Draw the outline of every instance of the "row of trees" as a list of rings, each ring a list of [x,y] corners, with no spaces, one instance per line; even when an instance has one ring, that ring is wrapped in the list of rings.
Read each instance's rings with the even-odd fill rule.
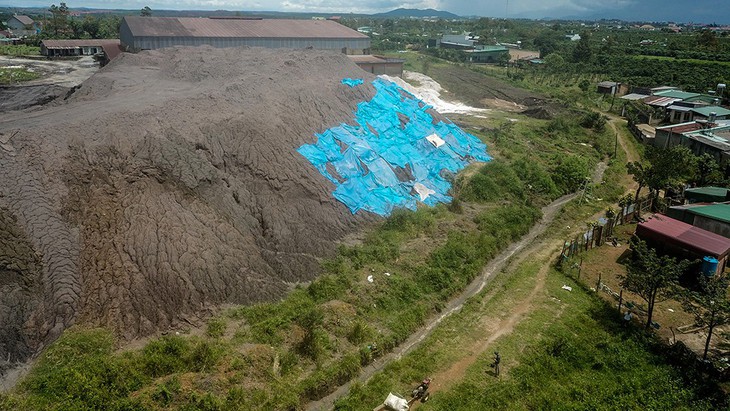
[[[708,333],[705,343],[703,359],[706,359],[713,333],[718,326],[730,323],[730,300],[727,293],[729,282],[728,276],[709,277],[704,275],[698,276],[696,284],[691,287],[682,287],[679,283],[680,278],[695,262],[687,260],[678,261],[673,257],[657,254],[656,250],[648,246],[645,242],[634,238],[632,242],[633,258],[627,267],[627,274],[621,278],[621,286],[639,295],[647,304],[646,328],[651,328],[655,304],[669,298],[676,298],[681,302],[685,311],[693,315],[697,325],[707,327]]]

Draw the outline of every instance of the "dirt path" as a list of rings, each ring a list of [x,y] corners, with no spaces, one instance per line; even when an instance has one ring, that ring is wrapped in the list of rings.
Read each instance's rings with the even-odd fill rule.
[[[475,341],[473,345],[463,350],[466,355],[445,371],[437,373],[432,376],[433,381],[429,389],[431,393],[447,389],[455,383],[461,380],[465,375],[467,368],[477,361],[478,357],[489,349],[497,339],[512,332],[517,324],[534,308],[534,302],[539,293],[544,290],[545,282],[550,268],[550,264],[559,254],[560,242],[552,241],[549,245],[542,242],[534,244],[529,252],[522,253],[523,256],[529,256],[536,260],[545,262],[540,268],[535,278],[535,285],[527,297],[512,307],[510,316],[502,319],[496,315],[484,317],[481,323],[485,335],[489,335],[488,339]],[[515,267],[519,264],[515,262],[510,267]],[[417,408],[418,402],[412,408]]]
[[[626,133],[626,120],[620,117],[614,115],[603,113],[609,118],[608,125],[610,126],[614,133],[618,135],[618,143],[626,155],[626,161],[629,162],[639,161],[640,159],[638,154],[631,144],[625,140],[632,137]],[[627,193],[635,191],[638,185],[637,184],[630,175],[626,174],[621,182],[625,188]]]
[[[351,385],[354,381],[365,382],[392,361],[399,359],[411,351],[426,338],[441,321],[461,308],[468,299],[482,291],[487,284],[500,272],[504,269],[512,258],[517,256],[517,261],[524,259],[529,252],[522,252],[531,244],[530,250],[545,248],[545,243],[535,241],[537,237],[545,231],[565,204],[577,197],[578,194],[571,194],[559,198],[542,209],[543,217],[540,222],[533,227],[528,234],[518,241],[512,244],[484,267],[480,276],[475,279],[460,296],[451,301],[439,316],[428,321],[426,325],[410,337],[392,352],[380,358],[362,370],[359,376],[339,388],[334,392],[321,400],[312,402],[306,405],[305,410],[326,410],[331,409],[337,399],[347,394]],[[513,324],[505,323],[501,335],[510,332],[520,317],[518,311]],[[594,175],[594,181],[601,181],[605,166],[601,162],[598,167],[599,172]],[[550,260],[546,260],[546,267],[548,266]]]

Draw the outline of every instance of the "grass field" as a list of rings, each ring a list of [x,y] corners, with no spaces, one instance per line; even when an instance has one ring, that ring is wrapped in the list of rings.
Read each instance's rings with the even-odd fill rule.
[[[40,73],[33,72],[23,68],[6,68],[0,67],[0,84],[14,84],[22,82],[36,79],[40,77]]]

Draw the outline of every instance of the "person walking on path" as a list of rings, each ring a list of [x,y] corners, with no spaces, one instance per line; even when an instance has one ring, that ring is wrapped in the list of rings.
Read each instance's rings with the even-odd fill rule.
[[[494,370],[494,375],[498,377],[500,373],[500,367],[501,357],[498,351],[494,351],[494,361],[492,365],[492,367]]]

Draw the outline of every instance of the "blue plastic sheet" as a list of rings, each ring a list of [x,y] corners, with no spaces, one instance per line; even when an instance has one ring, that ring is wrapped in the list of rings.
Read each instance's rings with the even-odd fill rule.
[[[385,216],[390,215],[395,208],[406,208],[415,210],[419,202],[432,206],[453,200],[447,194],[452,185],[443,175],[450,173],[455,174],[471,162],[492,160],[486,151],[486,145],[454,124],[441,121],[434,125],[432,116],[425,111],[431,107],[395,84],[382,79],[375,79],[372,84],[376,90],[376,94],[371,101],[359,103],[353,123],[358,125],[343,124],[316,135],[317,141],[313,144],[302,145],[297,151],[303,156],[336,186],[333,196],[347,206],[353,214],[362,210]],[[417,182],[434,191],[421,201],[421,197],[414,187]],[[353,87],[364,83],[362,79],[344,78],[341,83]],[[434,134],[445,142],[437,147],[426,139]],[[337,179],[327,171],[328,164],[337,175]]]
[[[354,87],[360,85],[364,83],[363,79],[362,79],[343,78],[341,82],[341,83],[349,86],[350,87]]]

